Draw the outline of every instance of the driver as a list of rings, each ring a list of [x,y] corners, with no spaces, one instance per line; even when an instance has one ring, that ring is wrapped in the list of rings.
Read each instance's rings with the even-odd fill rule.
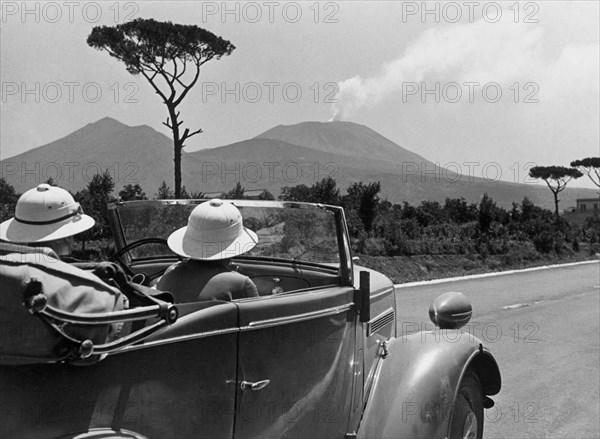
[[[70,193],[61,188],[47,184],[41,184],[36,187],[25,192],[17,201],[14,217],[0,224],[0,239],[5,241],[32,246],[42,246],[51,248],[62,260],[69,262],[73,246],[73,236],[89,229],[94,226],[95,220],[89,216],[84,214],[80,204],[75,202]]]
[[[213,199],[197,206],[190,214],[187,226],[173,232],[168,239],[169,248],[177,254],[190,259],[175,264],[168,269],[158,283],[157,289],[172,292],[179,303],[208,300],[220,300],[229,301],[240,298],[258,296],[257,288],[250,278],[232,270],[235,268],[230,265],[230,258],[244,253],[252,249],[258,241],[256,234],[243,226],[241,213],[233,204],[219,199]]]

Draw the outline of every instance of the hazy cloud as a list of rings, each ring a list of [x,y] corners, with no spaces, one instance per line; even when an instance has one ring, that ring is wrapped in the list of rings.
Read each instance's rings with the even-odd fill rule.
[[[491,23],[481,20],[476,22],[427,30],[408,46],[402,56],[384,65],[376,75],[366,78],[355,76],[339,83],[338,103],[333,105],[333,119],[343,119],[351,117],[361,110],[370,109],[392,96],[397,99],[402,91],[403,83],[427,81],[455,81],[459,83],[470,81],[482,83],[495,82],[507,87],[515,81],[533,81],[539,84],[544,96],[553,96],[565,93],[565,88],[580,92],[598,94],[598,44],[565,46],[558,56],[547,55],[544,45],[544,28],[529,24],[505,22]]]

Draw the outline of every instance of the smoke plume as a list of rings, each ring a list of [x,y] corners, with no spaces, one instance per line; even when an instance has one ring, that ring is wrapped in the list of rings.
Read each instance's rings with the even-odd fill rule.
[[[483,84],[494,82],[508,86],[514,81],[535,81],[547,77],[551,68],[557,63],[560,57],[554,60],[544,56],[543,27],[536,25],[507,22],[490,23],[482,20],[471,23],[451,25],[446,27],[426,30],[408,45],[402,56],[382,66],[377,74],[366,78],[355,76],[339,82],[338,102],[334,104],[332,120],[347,119],[362,111],[369,110],[386,100],[392,98],[401,103],[402,84],[407,82],[436,81],[477,82]],[[591,53],[598,50],[597,46],[586,48],[581,55],[584,59]],[[571,67],[576,71],[577,63]],[[593,54],[592,60],[598,56]]]

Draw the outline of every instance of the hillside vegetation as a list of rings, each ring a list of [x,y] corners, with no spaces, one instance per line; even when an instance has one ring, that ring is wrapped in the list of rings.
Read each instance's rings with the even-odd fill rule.
[[[600,217],[591,215],[581,224],[572,224],[562,218],[557,221],[553,212],[535,205],[527,198],[507,209],[499,206],[485,193],[479,203],[469,203],[463,198],[447,198],[444,203],[426,200],[415,206],[408,203],[394,204],[380,198],[381,184],[377,182],[351,184],[343,196],[334,179],[328,177],[311,186],[302,185],[283,187],[278,199],[291,201],[312,202],[344,206],[353,254],[359,257],[359,264],[383,272],[398,283],[564,262],[589,259],[600,253]],[[114,250],[106,216],[106,203],[116,199],[113,195],[114,185],[109,172],[94,177],[87,188],[75,194],[75,199],[81,203],[85,212],[97,219],[97,227],[76,237],[76,257],[84,259],[106,259]],[[2,221],[12,216],[18,196],[12,187],[2,180],[1,189],[2,208],[0,214]],[[143,199],[147,196],[140,186],[127,185],[118,194],[123,199]],[[238,183],[234,188],[221,194],[222,198],[238,199],[245,198],[245,189]],[[154,198],[171,198],[173,193],[164,181]],[[202,193],[188,194],[184,187],[183,193],[185,198],[204,198]],[[266,191],[260,197],[268,200],[276,198]]]

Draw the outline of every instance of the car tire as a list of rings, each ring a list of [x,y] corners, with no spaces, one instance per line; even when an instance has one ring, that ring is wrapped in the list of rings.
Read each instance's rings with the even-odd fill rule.
[[[480,383],[476,374],[469,370],[462,379],[453,408],[453,412],[451,421],[449,439],[481,439],[483,436],[483,395]]]

